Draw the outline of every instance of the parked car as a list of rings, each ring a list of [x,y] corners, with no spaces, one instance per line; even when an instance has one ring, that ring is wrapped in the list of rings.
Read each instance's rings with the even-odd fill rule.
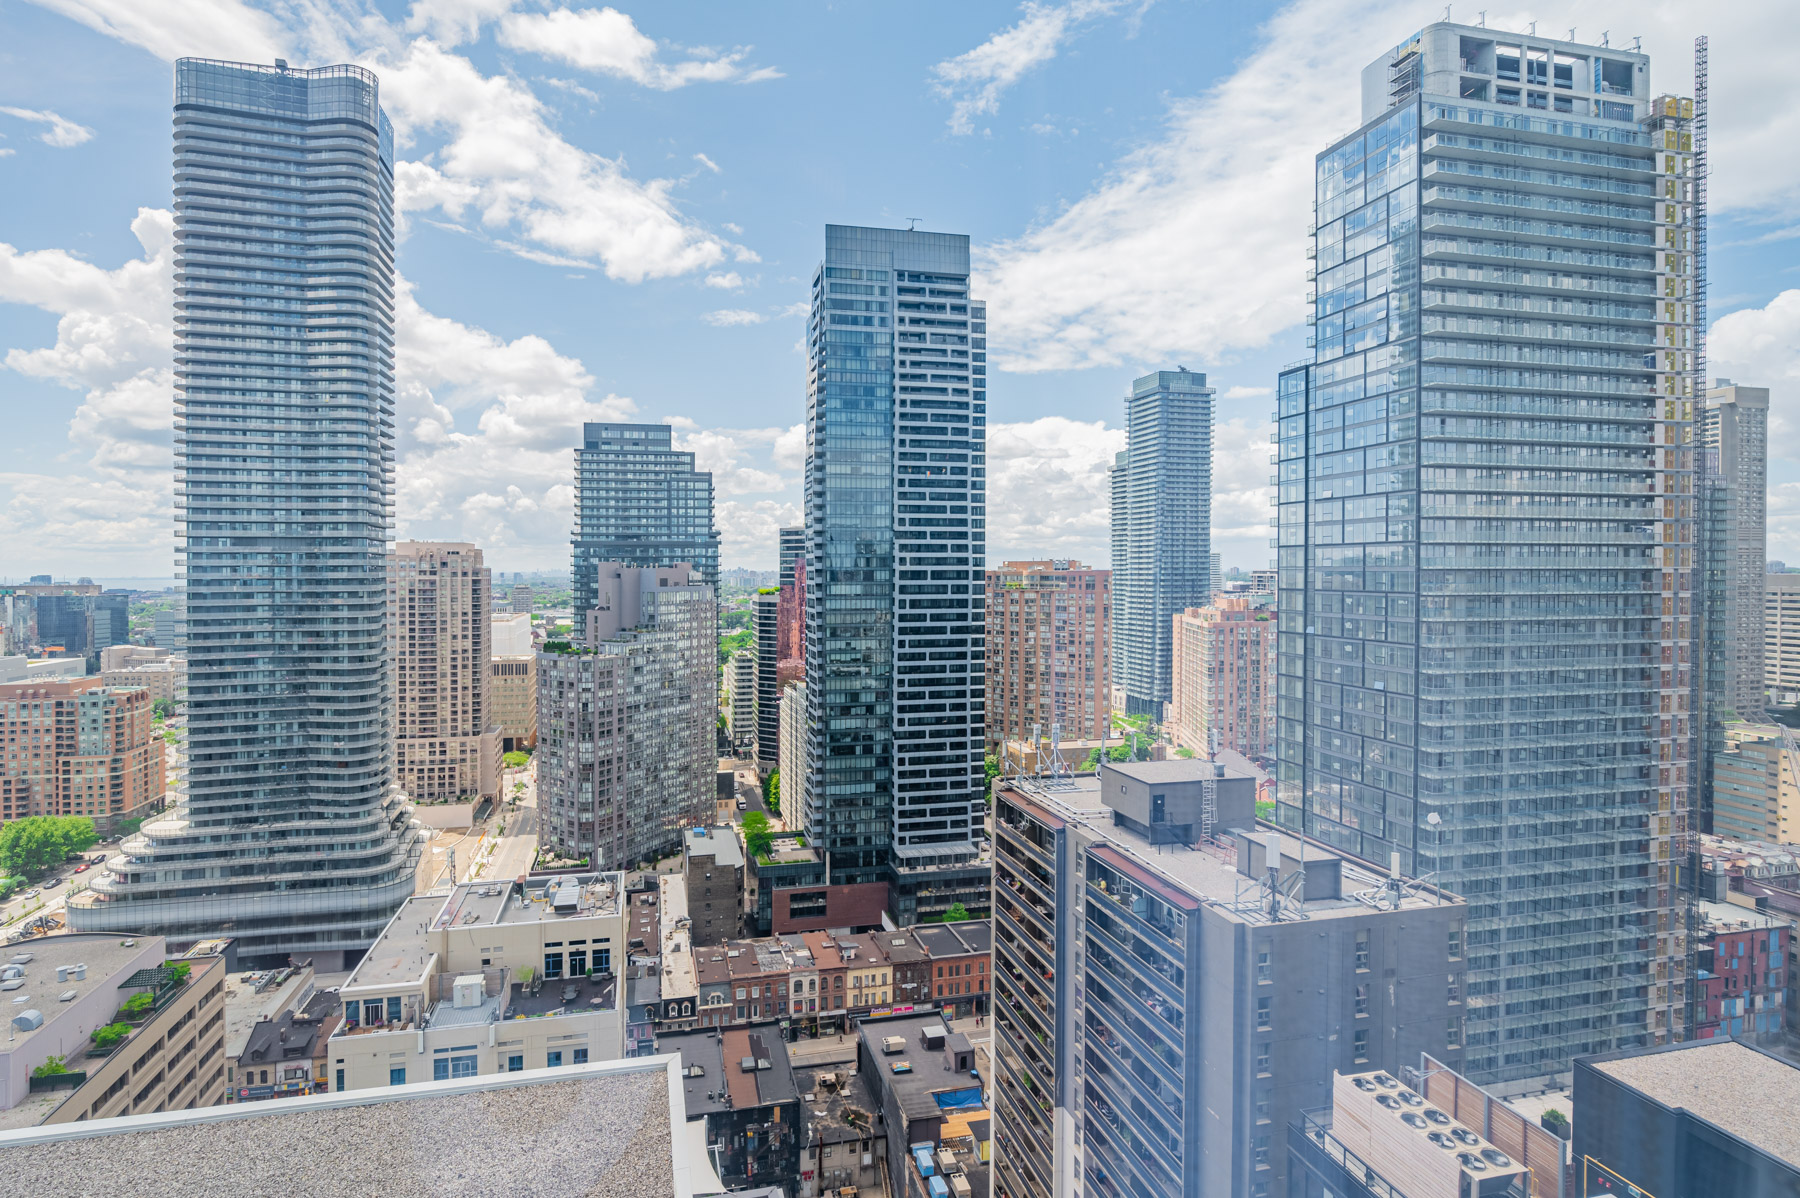
[[[90,863],[84,861],[76,866],[73,871],[73,873],[78,874],[87,870],[91,867]]]
[[[29,889],[21,894],[19,897],[24,900],[29,900],[39,897],[41,892],[37,889]]]
[[[736,800],[736,808],[740,811],[747,811],[749,805],[747,800],[741,797]]]

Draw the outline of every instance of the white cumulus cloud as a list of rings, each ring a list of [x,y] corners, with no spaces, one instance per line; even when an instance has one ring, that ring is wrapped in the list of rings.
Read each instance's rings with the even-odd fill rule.
[[[1122,9],[1124,0],[1073,0],[1064,4],[1025,3],[1021,19],[973,49],[940,62],[932,68],[933,86],[940,96],[954,101],[949,126],[953,134],[965,135],[973,133],[976,118],[997,113],[1000,96],[1028,72],[1055,57],[1060,47],[1085,23]]]
[[[65,118],[53,111],[0,106],[0,112],[25,121],[49,125],[48,129],[37,136],[39,140],[53,147],[66,148],[80,145],[94,138],[94,130]]]
[[[498,37],[503,45],[659,90],[671,90],[698,82],[752,82],[781,77],[773,68],[755,68],[745,65],[748,46],[723,53],[701,52],[677,62],[663,62],[656,42],[640,31],[631,17],[610,7],[578,9],[558,8],[545,12],[511,13],[501,21]]]

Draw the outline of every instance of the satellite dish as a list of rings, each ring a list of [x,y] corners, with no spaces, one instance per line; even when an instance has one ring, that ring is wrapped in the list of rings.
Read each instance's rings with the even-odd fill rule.
[[[1441,824],[1441,818],[1438,812],[1434,811],[1427,814],[1426,819],[1427,823],[1435,827]]]

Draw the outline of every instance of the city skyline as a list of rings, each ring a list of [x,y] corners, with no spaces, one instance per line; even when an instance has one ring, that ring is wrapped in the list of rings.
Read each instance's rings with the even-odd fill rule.
[[[802,32],[781,19],[703,32],[701,17],[643,13],[627,24],[645,56],[632,72],[582,69],[531,50],[523,17],[460,28],[376,12],[358,32],[296,32],[249,5],[222,4],[228,20],[146,29],[100,1],[86,26],[33,7],[8,12],[22,53],[0,103],[65,125],[0,114],[0,170],[33,179],[1,201],[0,343],[23,437],[0,449],[0,558],[21,572],[119,579],[168,577],[166,325],[155,279],[168,257],[168,182],[154,169],[167,60],[180,52],[374,65],[405,105],[401,154],[406,205],[399,251],[399,536],[474,541],[501,571],[559,566],[569,510],[562,453],[585,418],[664,422],[718,479],[724,567],[773,565],[772,529],[798,517],[800,361],[794,350],[810,250],[800,231],[828,219],[971,231],[978,279],[1047,292],[995,327],[991,549],[1000,557],[1071,556],[1105,562],[1104,468],[1120,436],[1110,401],[1137,373],[1185,364],[1221,386],[1217,528],[1226,566],[1261,567],[1266,474],[1258,465],[1274,365],[1299,357],[1305,210],[1257,181],[1306,167],[1298,146],[1332,136],[1323,82],[1293,77],[1285,39],[1302,36],[1350,70],[1381,48],[1354,8],[1305,4],[1211,21],[1203,52],[1146,84],[1106,67],[1193,46],[1195,13],[1097,5],[1049,30],[1049,50],[1020,61],[1018,79],[981,81],[953,64],[1027,21],[1009,6],[967,12],[931,41],[899,43],[883,69],[934,157],[951,156],[945,187],[928,172],[896,193],[892,166],[853,175],[796,213],[794,191],[770,185],[767,167],[724,154],[742,107],[771,124],[822,84],[798,65],[861,27],[844,14]],[[1692,32],[1714,35],[1715,314],[1739,312],[1713,332],[1717,372],[1779,387],[1790,370],[1800,295],[1778,302],[1794,245],[1769,218],[1795,187],[1765,102],[1792,85],[1743,57],[1755,12],[1747,5],[1692,28],[1689,14],[1632,14],[1678,91]],[[581,258],[529,213],[589,197],[603,184],[621,186],[684,245],[718,243],[724,262],[689,269],[591,256],[593,271],[519,257]],[[474,133],[425,100],[429,88],[506,102],[539,172],[526,180],[460,173]],[[1237,278],[1271,276],[1253,331],[1221,316],[1217,301],[1144,276],[1154,234],[1184,263],[1206,252]],[[1243,92],[1271,70],[1290,83],[1277,111],[1296,135],[1249,156],[1244,135],[1207,128],[1200,96],[1244,106]],[[1243,204],[1207,205],[1219,229],[1201,229],[1168,198],[1192,149],[1207,148],[1208,192],[1242,193]],[[684,352],[734,358],[732,388],[699,387],[660,368],[678,341]],[[1800,558],[1783,502],[1800,466],[1772,461],[1771,555]],[[540,198],[489,228],[480,207],[444,208],[455,196],[490,195],[503,184]],[[1128,317],[1170,311],[1131,327],[1094,313],[1077,277],[1110,256],[1104,295]],[[726,66],[687,70],[676,47],[724,42]],[[96,90],[56,63],[100,61],[118,81]],[[1575,4],[1567,21],[1619,32],[1606,7]],[[1126,204],[1117,221],[1099,217],[1103,199]],[[1090,246],[1073,219],[1096,215]],[[960,110],[974,125],[966,135],[948,124]],[[655,176],[671,190],[645,200]],[[1251,217],[1269,230],[1242,237]]]

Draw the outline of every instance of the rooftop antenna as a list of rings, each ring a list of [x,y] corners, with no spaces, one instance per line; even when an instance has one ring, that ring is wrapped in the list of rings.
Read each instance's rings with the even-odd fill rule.
[[[1529,24],[1528,34],[1535,36],[1537,21],[1533,20]]]
[[[1447,4],[1444,9],[1443,21],[1447,22],[1451,21],[1451,6]]]
[[[1641,52],[1641,36],[1634,35],[1633,40],[1633,45],[1632,49],[1634,53]]]
[[[1486,20],[1487,10],[1480,10],[1478,13],[1477,27],[1482,28],[1486,28]]]
[[[1610,31],[1607,30],[1602,33],[1601,46],[1604,48],[1610,48]]]
[[[907,231],[916,231],[916,226],[922,218],[914,217],[907,217]]]

